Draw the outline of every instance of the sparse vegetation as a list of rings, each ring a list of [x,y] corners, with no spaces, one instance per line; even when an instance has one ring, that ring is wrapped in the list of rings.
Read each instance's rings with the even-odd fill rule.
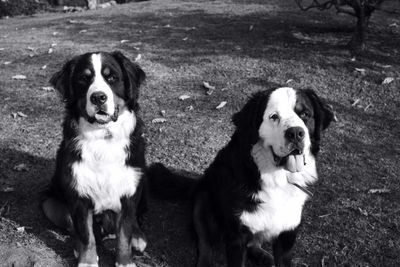
[[[216,1],[168,0],[153,0],[148,2],[132,3],[87,12],[38,14],[33,17],[18,17],[1,20],[0,28],[0,265],[18,266],[74,266],[73,240],[48,223],[39,209],[40,192],[46,187],[54,169],[54,158],[61,136],[63,105],[58,95],[48,87],[48,79],[72,56],[89,51],[103,50],[110,51],[119,50],[132,59],[136,59],[149,76],[140,96],[141,112],[147,128],[147,163],[160,161],[169,166],[199,174],[205,169],[232,133],[231,117],[254,92],[276,85],[287,85],[297,88],[308,87],[315,90],[333,106],[338,119],[324,134],[319,163],[319,183],[310,189],[315,195],[306,205],[295,255],[295,267],[335,266],[370,267],[377,266],[400,267],[400,185],[398,181],[400,170],[400,121],[399,117],[400,95],[400,18],[396,15],[376,11],[369,21],[368,50],[354,58],[344,47],[346,37],[353,32],[350,16],[339,16],[333,11],[321,12],[310,10],[305,17],[293,1],[225,0]],[[148,212],[143,223],[143,229],[149,240],[145,255],[137,256],[138,266],[185,267],[194,265],[196,253],[195,243],[190,232],[188,204],[164,202],[151,199]],[[107,245],[99,253],[101,266],[112,266],[113,252]],[[215,109],[223,100],[227,104],[220,109]],[[216,255],[223,254],[224,249],[216,248]],[[151,121],[161,117],[166,120],[156,123]],[[21,74],[26,79],[12,79]],[[214,266],[223,266],[218,259]],[[179,101],[181,95],[191,96]],[[214,89],[204,87],[204,82]]]

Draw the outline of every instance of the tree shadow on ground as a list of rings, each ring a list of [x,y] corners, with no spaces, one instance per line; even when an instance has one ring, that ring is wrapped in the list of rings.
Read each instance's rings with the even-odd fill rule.
[[[331,23],[326,23],[326,18],[317,13],[305,13],[301,15],[294,13],[290,16],[286,13],[279,13],[272,15],[260,13],[253,13],[249,15],[237,15],[209,14],[202,10],[192,10],[182,13],[177,13],[172,15],[162,14],[145,13],[133,16],[122,15],[118,17],[86,17],[82,23],[70,24],[67,19],[63,25],[57,24],[56,29],[65,32],[64,36],[65,40],[81,43],[99,42],[100,39],[102,43],[115,42],[125,39],[131,42],[126,44],[121,44],[121,48],[138,54],[139,50],[146,51],[146,47],[151,47],[151,59],[169,66],[174,67],[187,63],[192,63],[199,58],[211,56],[216,56],[220,57],[225,55],[246,56],[254,58],[265,58],[271,61],[291,60],[313,62],[313,55],[318,54],[329,56],[336,55],[339,50],[345,52],[346,43],[352,31],[353,24],[345,24],[333,18]],[[375,44],[372,50],[360,54],[360,58],[372,59],[378,63],[399,65],[398,58],[380,53],[380,44],[384,44],[386,49],[395,49],[400,39],[389,30],[384,30],[371,33],[371,43]],[[88,32],[82,33],[82,29]],[[295,35],[298,31],[301,35]]]

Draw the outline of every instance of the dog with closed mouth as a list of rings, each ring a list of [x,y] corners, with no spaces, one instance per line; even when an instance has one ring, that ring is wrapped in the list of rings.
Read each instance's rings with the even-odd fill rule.
[[[139,87],[145,79],[145,73],[137,64],[132,62],[120,52],[92,52],[77,56],[70,60],[49,81],[61,95],[64,101],[66,113],[63,124],[63,139],[57,152],[55,172],[53,176],[45,200],[41,203],[45,216],[56,225],[73,233],[76,238],[76,254],[79,267],[98,267],[98,258],[96,250],[96,244],[102,236],[112,233],[117,235],[116,266],[135,266],[132,257],[133,250],[142,252],[146,246],[145,237],[138,225],[138,220],[146,208],[144,167],[145,169],[145,142],[143,138],[143,123],[139,116]]]
[[[290,266],[292,257],[291,252],[295,243],[297,231],[301,221],[303,206],[311,193],[306,187],[317,180],[316,157],[320,148],[321,132],[329,126],[334,117],[332,109],[311,90],[296,90],[292,88],[282,87],[256,93],[232,119],[236,128],[228,144],[220,150],[216,157],[200,179],[196,180],[172,172],[159,163],[152,165],[148,172],[150,187],[155,196],[166,198],[193,198],[193,224],[198,240],[198,254],[197,267],[212,266],[212,257],[213,245],[222,238],[226,248],[227,266],[232,267],[243,267],[247,256],[262,266]],[[272,243],[272,255],[261,247],[266,242]]]

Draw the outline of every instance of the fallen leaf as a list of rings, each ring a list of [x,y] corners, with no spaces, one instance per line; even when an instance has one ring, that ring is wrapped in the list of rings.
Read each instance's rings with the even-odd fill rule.
[[[227,103],[226,101],[222,101],[216,108],[216,109],[220,109],[224,107]]]
[[[152,120],[152,123],[165,123],[167,120],[164,118],[156,118]]]
[[[389,84],[395,80],[393,77],[386,77],[382,82],[383,86],[385,84]]]
[[[27,115],[22,112],[17,112],[17,115],[20,117],[24,117],[22,118],[29,117]]]
[[[13,170],[21,172],[22,171],[27,171],[29,170],[26,164],[22,163],[21,164],[14,166]]]
[[[1,192],[14,192],[15,191],[14,187],[10,186],[7,186],[3,188],[2,187]]]
[[[370,102],[364,109],[364,111],[367,111],[372,105]]]
[[[55,89],[53,87],[49,86],[47,87],[42,87],[40,88],[44,91],[51,92],[49,91],[54,91]]]
[[[368,192],[368,193],[373,194],[377,194],[390,193],[391,191],[392,190],[385,188],[381,188],[383,189],[370,189]]]
[[[23,80],[27,78],[25,75],[16,75],[12,77],[12,79],[19,80]]]
[[[367,216],[368,216],[368,212],[367,211],[360,208],[358,208],[358,209],[362,215]]]
[[[215,89],[215,86],[211,86],[208,82],[203,82],[203,85],[207,90],[206,94],[209,95],[211,95]]]
[[[191,97],[188,95],[181,95],[180,97],[179,95],[179,100],[183,101],[184,100],[188,99]]]
[[[355,68],[356,71],[362,73],[360,74],[365,74],[366,70],[362,68]]]
[[[357,105],[360,101],[360,99],[358,98],[354,100],[351,105],[353,106]]]

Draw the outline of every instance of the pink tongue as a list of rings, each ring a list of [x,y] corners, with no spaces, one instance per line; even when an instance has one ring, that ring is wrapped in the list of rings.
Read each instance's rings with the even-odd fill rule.
[[[287,161],[284,167],[287,171],[289,171],[293,173],[302,171],[304,166],[304,155],[289,155],[287,159]]]

